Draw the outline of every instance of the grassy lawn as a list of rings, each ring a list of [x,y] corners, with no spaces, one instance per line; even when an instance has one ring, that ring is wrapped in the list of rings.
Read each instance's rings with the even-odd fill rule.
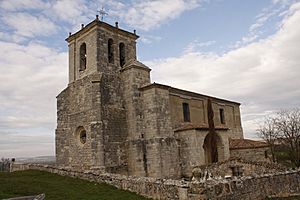
[[[83,180],[75,178],[67,177],[40,171],[32,170],[27,171],[14,172],[12,173],[0,172],[0,199],[7,198],[22,196],[27,196],[40,194],[45,193],[47,200],[59,200],[78,199],[82,200],[86,199],[91,200],[124,200],[128,199],[133,200],[140,200],[147,199],[133,193],[117,189],[114,187],[106,184],[100,183],[90,182]]]

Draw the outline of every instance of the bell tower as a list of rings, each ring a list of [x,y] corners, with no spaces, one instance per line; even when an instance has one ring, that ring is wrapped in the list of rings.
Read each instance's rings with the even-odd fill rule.
[[[130,106],[128,106],[129,98],[127,92],[133,92],[137,93],[138,87],[134,85],[134,92],[128,84],[136,84],[134,79],[141,79],[137,73],[132,82],[128,83],[128,77],[123,75],[125,69],[132,68],[130,63],[136,62],[136,41],[138,38],[134,31],[133,33],[120,29],[116,21],[115,27],[99,20],[98,15],[97,18],[85,26],[81,24],[81,30],[73,34],[70,33],[67,39],[69,50],[69,82],[68,87],[61,92],[57,97],[57,118],[56,141],[56,156],[58,165],[80,170],[96,168],[105,169],[105,171],[127,174],[128,170],[128,156],[125,142],[128,137],[128,117],[130,117],[127,111]],[[150,83],[149,69],[147,67],[146,82]]]
[[[136,41],[138,37],[135,33],[131,33],[121,29],[119,29],[118,22],[113,26],[99,20],[98,15],[95,20],[85,26],[81,24],[81,30],[73,34],[70,33],[68,38],[65,40],[68,42],[69,50],[69,83],[71,83],[86,76],[96,72],[105,73],[114,73],[122,68],[129,60],[136,60]]]

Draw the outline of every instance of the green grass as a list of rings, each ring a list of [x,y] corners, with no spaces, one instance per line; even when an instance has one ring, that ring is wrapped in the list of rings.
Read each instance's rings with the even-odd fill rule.
[[[118,189],[112,186],[103,183],[99,183],[91,182],[75,178],[67,177],[40,171],[32,170],[28,170],[26,171],[14,172],[12,173],[0,172],[0,199],[14,197],[35,195],[45,193],[47,200],[74,200],[82,200],[86,199],[91,200],[124,200],[128,199],[133,200],[142,200],[147,198],[142,197],[130,192]]]

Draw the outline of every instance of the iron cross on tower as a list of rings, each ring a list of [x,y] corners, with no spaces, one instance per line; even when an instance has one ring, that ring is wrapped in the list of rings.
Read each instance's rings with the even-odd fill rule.
[[[109,15],[108,14],[104,9],[102,6],[101,10],[97,11],[97,13],[98,11],[101,16],[101,21],[103,21],[105,15]]]

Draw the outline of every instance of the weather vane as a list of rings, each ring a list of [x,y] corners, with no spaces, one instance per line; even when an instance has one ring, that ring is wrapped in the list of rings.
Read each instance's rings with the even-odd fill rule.
[[[101,16],[101,21],[105,20],[104,19],[104,16],[109,14],[104,10],[103,6],[102,9],[96,12],[100,12],[99,13]]]

